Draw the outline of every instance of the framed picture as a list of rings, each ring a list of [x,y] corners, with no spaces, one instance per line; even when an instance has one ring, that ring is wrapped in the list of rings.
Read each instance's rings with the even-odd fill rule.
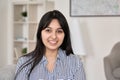
[[[104,16],[102,17],[106,16],[104,17],[109,16],[107,17],[112,16],[120,16],[120,0],[70,0],[70,16],[73,17],[95,17]]]

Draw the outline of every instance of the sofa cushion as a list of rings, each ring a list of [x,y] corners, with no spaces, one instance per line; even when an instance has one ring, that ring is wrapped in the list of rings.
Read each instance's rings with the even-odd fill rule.
[[[0,69],[0,80],[14,80],[15,72],[16,65],[7,65],[1,68]]]
[[[116,78],[120,78],[120,67],[113,70],[113,76]]]

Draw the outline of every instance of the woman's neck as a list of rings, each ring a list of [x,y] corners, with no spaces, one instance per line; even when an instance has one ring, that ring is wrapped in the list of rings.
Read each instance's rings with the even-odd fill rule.
[[[51,72],[53,72],[55,65],[56,60],[57,58],[58,50],[50,51],[52,50],[46,50],[45,56],[46,56],[48,62],[46,66],[48,71]]]
[[[57,54],[58,54],[58,50],[46,50],[46,51],[45,55],[48,61],[54,60],[52,61],[56,60]]]

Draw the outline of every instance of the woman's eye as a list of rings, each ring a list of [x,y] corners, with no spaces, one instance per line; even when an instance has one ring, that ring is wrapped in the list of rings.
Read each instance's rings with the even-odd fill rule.
[[[62,28],[61,30],[56,31],[59,33],[63,33],[63,32]]]
[[[51,32],[51,30],[49,29],[44,30],[47,32]]]

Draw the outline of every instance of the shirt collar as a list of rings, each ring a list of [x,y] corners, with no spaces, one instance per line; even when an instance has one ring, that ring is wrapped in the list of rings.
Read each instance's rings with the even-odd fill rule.
[[[47,61],[46,57],[44,55],[40,62],[41,63],[45,62],[46,61]]]
[[[57,56],[57,60],[61,60],[62,61],[66,58],[66,54],[64,50],[60,49],[59,48]],[[42,60],[39,62],[42,63],[47,61],[47,60],[45,56],[43,56]]]
[[[62,61],[66,58],[66,54],[64,50],[60,49],[58,51],[57,59]]]

